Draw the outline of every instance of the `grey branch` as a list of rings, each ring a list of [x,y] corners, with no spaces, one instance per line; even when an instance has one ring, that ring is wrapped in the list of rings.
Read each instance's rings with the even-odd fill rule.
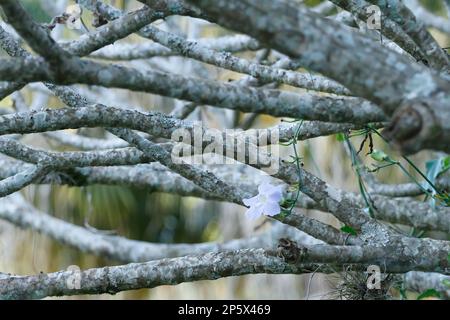
[[[407,289],[421,293],[426,291],[430,289],[433,289],[437,291],[443,299],[450,299],[450,276],[446,276],[438,273],[414,272],[409,272],[405,274],[404,278]]]
[[[186,77],[155,71],[148,70],[144,72],[131,68],[127,68],[114,65],[104,66],[91,61],[80,60],[71,65],[65,65],[66,78],[59,79],[38,59],[21,60],[17,59],[0,59],[0,76],[6,80],[18,80],[31,82],[40,81],[50,81],[57,84],[69,84],[80,83],[120,88],[157,94],[190,101],[201,104],[213,105],[219,107],[239,110],[245,112],[257,112],[282,117],[302,118],[306,120],[318,120],[330,122],[350,122],[358,124],[385,121],[386,117],[378,107],[371,103],[362,99],[352,97],[330,96],[309,93],[301,94],[278,90],[263,89],[247,87],[245,88],[231,84],[219,83],[215,81]]]
[[[427,11],[415,0],[406,1],[392,0],[387,7],[382,0],[347,1],[333,0],[308,10],[303,4],[277,0],[145,0],[142,8],[128,14],[97,0],[78,0],[105,24],[69,42],[55,40],[48,26],[36,23],[18,1],[6,0],[0,3],[7,20],[20,36],[13,36],[0,26],[0,45],[11,58],[0,58],[0,100],[12,94],[13,108],[1,109],[0,121],[0,218],[20,227],[35,231],[80,250],[124,262],[143,262],[128,265],[26,276],[0,275],[0,298],[43,298],[49,296],[107,293],[255,273],[298,274],[313,272],[319,268],[326,274],[348,264],[360,271],[370,264],[383,265],[386,273],[399,273],[407,288],[419,291],[433,287],[444,297],[449,297],[448,284],[450,243],[430,233],[436,239],[408,237],[384,222],[403,224],[423,230],[450,232],[450,208],[410,198],[423,192],[418,184],[385,185],[372,180],[368,189],[374,209],[371,216],[365,212],[366,196],[336,188],[295,163],[274,158],[257,143],[246,141],[239,147],[256,147],[241,160],[237,156],[238,146],[233,146],[231,158],[238,161],[235,166],[193,165],[184,158],[177,162],[171,157],[175,143],[167,140],[180,128],[192,134],[197,129],[195,122],[184,120],[199,104],[228,109],[226,125],[249,127],[259,114],[306,120],[301,125],[285,123],[269,127],[268,132],[279,132],[279,141],[272,139],[268,143],[290,142],[370,127],[385,128],[382,135],[405,154],[427,149],[449,152],[450,114],[449,57],[425,27],[432,26],[448,33],[448,21]],[[262,172],[271,161],[279,161],[279,169],[269,181],[302,192],[291,213],[283,212],[270,220],[271,230],[251,237],[218,243],[178,244],[155,244],[97,233],[50,216],[29,204],[16,192],[32,184],[83,186],[95,184],[118,184],[239,204],[256,193],[263,180]],[[106,89],[96,94],[89,94],[92,88],[80,85],[127,89],[188,101],[178,105],[170,115],[99,104]],[[214,39],[198,39],[198,34],[185,36],[151,25],[157,20],[176,15],[199,18],[203,26],[211,22],[241,33]],[[41,82],[69,108],[28,110],[24,97],[19,91],[30,82]],[[382,11],[382,34],[392,40],[386,45],[379,45],[376,31],[357,29],[359,21],[371,18],[366,8],[371,4],[379,5]],[[20,135],[38,133],[61,146],[68,145],[82,151],[56,151],[33,147]],[[225,83],[196,72],[206,64],[246,75],[238,80]],[[352,235],[304,214],[303,209],[313,209],[329,213],[357,234]],[[57,131],[96,127],[107,131],[106,138],[96,138]],[[173,54],[198,60],[174,59],[190,65],[186,72],[197,76],[182,75],[170,65]],[[221,154],[229,141],[251,131],[229,134],[223,128],[215,132],[227,142],[222,149],[212,151]],[[112,44],[133,34],[144,37],[138,45]],[[442,174],[435,183],[442,192],[448,191],[448,176]],[[335,8],[334,4],[350,12],[328,17]],[[27,42],[34,55],[21,48],[20,38]],[[257,153],[257,161],[248,165],[246,160]],[[193,151],[196,146],[191,140],[184,150]],[[50,97],[49,91],[38,93],[45,100]],[[292,189],[286,188],[285,199],[292,197]],[[77,85],[82,95],[72,88],[62,85]],[[251,113],[242,122],[240,112]],[[110,60],[120,60],[126,65],[116,65]],[[200,127],[203,134],[212,128]]]
[[[121,60],[148,59],[154,57],[161,57],[178,55],[178,53],[156,43],[128,44],[117,43],[112,46],[104,47],[90,54],[90,57],[109,60]],[[218,51],[232,52],[239,52],[249,50],[256,50],[260,48],[259,42],[247,36],[241,35],[237,35],[235,36],[226,36],[218,38],[204,39],[200,39],[196,40],[199,44],[207,48]]]
[[[276,274],[289,273],[299,274],[312,271],[317,264],[331,262],[338,265],[344,261],[351,264],[360,265],[389,260],[384,249],[367,247],[348,247],[321,245],[305,246],[299,246],[291,241],[289,247],[285,247],[286,241],[280,241],[279,250],[253,249],[248,249],[189,256],[178,258],[158,260],[144,263],[138,263],[80,271],[74,270],[30,276],[19,276],[5,275],[0,278],[0,296],[4,299],[36,299],[52,296],[83,294],[115,293],[120,291],[144,288],[150,288],[160,285],[174,285],[182,282],[217,279],[222,277],[261,273],[267,273]],[[399,266],[388,264],[386,272],[402,272],[413,270],[418,267],[411,264]]]
[[[450,90],[450,83],[424,66],[414,64],[406,57],[385,48],[380,47],[361,35],[345,28],[341,25],[314,15],[307,9],[284,1],[254,0],[236,1],[191,0],[187,2],[195,4],[223,25],[237,31],[246,33],[282,52],[301,61],[303,65],[343,84],[354,94],[365,98],[379,105],[389,115],[396,113],[391,124],[390,139],[406,153],[412,153],[424,148],[434,148],[445,151],[449,151],[444,142],[449,122],[441,119],[449,118],[448,97]],[[427,41],[429,32],[424,33],[420,24],[412,24],[419,28],[404,30],[415,40],[422,40],[427,43],[428,53],[437,59],[443,51]],[[273,20],[274,14],[285,18]],[[392,14],[388,12],[384,13],[390,18]],[[441,116],[435,118],[435,112]],[[409,14],[407,9],[402,13]],[[425,82],[427,89],[423,90]]]

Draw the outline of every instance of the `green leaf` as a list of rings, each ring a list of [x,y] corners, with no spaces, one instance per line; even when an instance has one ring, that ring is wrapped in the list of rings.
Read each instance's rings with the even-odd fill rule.
[[[426,162],[426,176],[429,182],[424,182],[424,187],[432,190],[433,197],[429,200],[432,206],[434,207],[436,203],[436,198],[442,198],[441,195],[436,195],[436,191],[434,189],[432,185],[434,185],[438,176],[446,171],[450,168],[450,156],[445,156],[447,157],[442,157],[432,160]],[[445,204],[446,200],[445,197],[441,199]]]
[[[407,300],[408,298],[406,292],[406,290],[402,287],[400,287],[399,290],[400,295],[402,299],[403,300]]]
[[[341,231],[352,235],[355,236],[357,235],[357,232],[351,227],[346,225],[340,228]]]
[[[437,177],[441,174],[450,169],[450,156],[445,156],[447,157],[441,157],[437,159],[431,160],[426,162],[426,175],[429,180],[434,184]]]
[[[450,169],[450,156],[445,156],[447,157],[444,157],[442,162],[443,164],[442,168],[442,172],[446,171]]]
[[[443,164],[442,162],[442,158],[438,158],[438,159],[431,160],[426,162],[426,175],[429,180],[434,184],[437,177],[441,172]]]
[[[346,141],[345,140],[345,135],[342,133],[338,133],[336,136],[336,140],[340,142]]]
[[[289,216],[292,212],[292,210],[288,209],[282,207],[281,210],[281,212],[277,215],[280,220],[284,219]]]
[[[387,154],[380,150],[376,150],[376,148],[370,155],[372,158],[373,159],[379,162],[381,162],[389,160],[389,156]]]
[[[434,289],[428,289],[423,292],[417,297],[417,300],[420,300],[431,297],[441,298],[441,296],[439,292]]]
[[[444,279],[442,282],[442,284],[450,288],[450,280],[448,279]]]

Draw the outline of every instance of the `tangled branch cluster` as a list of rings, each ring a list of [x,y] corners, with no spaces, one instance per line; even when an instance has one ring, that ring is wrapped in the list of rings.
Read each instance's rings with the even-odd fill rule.
[[[364,270],[367,265],[380,265],[386,274],[395,274],[406,289],[421,291],[432,288],[443,297],[449,298],[450,245],[448,241],[406,235],[387,223],[402,224],[422,230],[450,233],[450,210],[448,204],[449,179],[441,174],[429,188],[415,182],[392,185],[382,184],[360,164],[358,153],[349,141],[352,131],[369,135],[379,133],[405,156],[424,150],[450,152],[450,58],[428,31],[428,26],[450,35],[450,22],[427,11],[416,1],[389,1],[395,5],[385,6],[382,0],[331,0],[311,9],[294,0],[141,0],[143,7],[128,14],[98,0],[78,0],[78,5],[94,16],[94,25],[75,40],[64,42],[55,40],[50,25],[38,25],[18,1],[4,0],[0,2],[6,20],[0,27],[0,46],[10,57],[0,57],[0,100],[12,95],[15,109],[2,111],[0,118],[0,218],[18,226],[41,233],[80,250],[131,264],[81,271],[79,286],[66,286],[72,271],[26,276],[0,274],[0,298],[43,298],[49,296],[109,293],[200,280],[257,273],[300,274],[316,271],[331,273],[340,267],[352,265],[352,270]],[[40,212],[17,192],[32,184],[53,184],[79,186],[98,184],[118,184],[244,205],[244,200],[254,196],[261,182],[253,170],[261,171],[272,156],[269,152],[250,165],[213,167],[173,161],[171,135],[178,129],[193,130],[195,124],[186,118],[201,104],[249,114],[241,127],[248,129],[257,115],[263,114],[302,120],[282,123],[270,129],[279,131],[280,141],[295,146],[298,141],[316,137],[342,133],[360,180],[361,194],[338,189],[304,169],[296,149],[294,161],[279,160],[279,170],[269,179],[289,191],[281,213],[269,218],[280,222],[268,233],[222,243],[180,244],[161,244],[136,241],[113,235],[99,234]],[[124,89],[154,94],[184,101],[170,114],[137,110],[121,105],[110,106],[89,94],[89,86]],[[246,75],[238,80],[226,82],[171,73],[155,66],[144,70],[133,66],[134,59],[181,56]],[[237,33],[225,37],[189,40],[160,28],[154,22],[172,16],[198,18],[204,23],[214,23]],[[29,109],[19,92],[25,85],[57,98],[65,105],[59,109]],[[38,133],[60,145],[70,146],[78,150],[61,152],[34,148],[21,141],[25,134]],[[339,229],[304,215],[301,208],[312,208],[331,214],[346,227]],[[366,29],[363,22],[370,18],[365,8],[372,5],[380,6],[382,29]],[[108,138],[102,139],[67,133],[64,129],[105,128]],[[147,40],[136,44],[113,43],[134,33]],[[260,59],[250,61],[233,53],[256,50]],[[75,22],[82,14],[77,11],[76,18],[58,12],[58,23]],[[414,197],[427,194],[435,202],[423,202]],[[262,62],[269,54],[278,58],[273,64]],[[387,157],[378,155],[378,159],[386,164],[396,164]],[[334,16],[335,6],[345,10]],[[304,90],[287,90],[281,84]],[[280,237],[283,251],[276,250]],[[254,175],[253,179],[240,179],[244,175]],[[42,82],[46,88],[35,86],[34,82]],[[286,252],[286,237],[290,245]]]

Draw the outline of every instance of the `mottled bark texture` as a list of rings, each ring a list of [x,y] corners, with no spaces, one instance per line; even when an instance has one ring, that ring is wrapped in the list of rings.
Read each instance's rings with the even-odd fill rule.
[[[56,41],[47,27],[36,23],[17,1],[5,0],[0,3],[8,23],[18,32],[17,38],[0,25],[0,46],[11,58],[0,58],[0,100],[12,94],[12,108],[0,109],[0,218],[22,228],[33,230],[81,251],[131,264],[80,271],[72,270],[25,277],[0,273],[0,298],[13,299],[68,295],[108,293],[256,273],[297,274],[316,272],[330,273],[343,266],[365,271],[368,265],[379,264],[385,273],[395,273],[408,289],[421,292],[432,287],[447,299],[450,243],[442,239],[450,232],[450,210],[437,201],[424,202],[411,198],[429,192],[417,183],[383,185],[367,173],[360,176],[368,182],[367,193],[361,194],[338,189],[289,159],[282,159],[262,149],[258,142],[246,140],[239,146],[258,151],[248,151],[243,159],[238,157],[238,146],[225,145],[208,152],[219,154],[230,148],[228,156],[240,163],[230,166],[174,162],[172,136],[179,128],[192,135],[197,128],[195,122],[184,119],[201,104],[233,111],[233,127],[249,128],[259,114],[305,120],[254,130],[259,134],[277,132],[278,139],[269,139],[268,144],[290,143],[354,130],[383,129],[382,136],[405,154],[428,149],[450,152],[450,99],[449,58],[425,27],[432,26],[450,34],[447,21],[436,19],[416,1],[380,0],[327,1],[311,10],[298,3],[278,0],[144,0],[144,6],[132,12],[124,12],[98,0],[78,0],[79,4],[91,11],[103,24],[71,41]],[[234,203],[236,209],[243,204],[243,199],[256,195],[259,187],[265,180],[284,187],[284,199],[294,199],[298,188],[299,198],[290,209],[270,218],[270,228],[254,236],[219,243],[177,244],[149,243],[96,232],[53,217],[35,208],[16,192],[32,184],[67,185],[77,187],[98,184],[134,186],[148,190]],[[91,86],[67,87],[74,83],[150,93],[183,100],[170,114],[135,110],[119,104],[110,107],[97,96],[90,94]],[[189,16],[243,33],[207,39],[188,38],[155,25],[155,21],[171,16]],[[158,63],[175,56],[185,64],[208,65],[245,75],[237,80],[226,82],[202,76],[159,71]],[[38,92],[44,97],[55,95],[65,106],[57,109],[29,109],[19,90],[30,83],[44,81],[46,88]],[[367,9],[372,3],[381,6],[382,30],[356,30],[358,21],[371,19]],[[59,151],[37,148],[21,139],[27,134],[40,134],[59,146],[69,146],[76,151]],[[339,225],[331,225],[307,216],[304,209],[313,209],[328,213],[338,220]],[[391,227],[389,223],[431,232],[436,238],[416,238]],[[89,137],[63,130],[102,127],[107,134],[102,138]],[[449,175],[439,175],[434,183],[441,197],[450,188]],[[231,133],[216,128],[215,133],[226,142],[250,132]],[[194,142],[184,141],[187,152],[206,147],[210,141]],[[280,169],[270,177],[261,174],[270,162],[278,164]],[[133,45],[118,41],[136,33],[144,41]],[[146,68],[137,59],[161,59]],[[256,51],[254,61],[235,53]],[[391,40],[388,44],[378,42],[377,31]],[[331,17],[334,4],[347,11]],[[34,53],[26,51],[19,40],[24,40]],[[240,112],[251,113],[240,124]],[[256,162],[249,164],[247,160],[256,155]],[[202,134],[212,128],[199,127]],[[373,210],[368,214],[368,200]]]
[[[424,148],[449,151],[448,143],[450,116],[450,83],[445,78],[397,53],[378,46],[358,33],[351,31],[332,21],[324,20],[303,7],[286,1],[256,0],[232,1],[190,0],[189,2],[196,5],[226,27],[249,34],[264,43],[302,62],[304,66],[321,73],[343,84],[355,94],[368,99],[380,105],[387,114],[394,114],[389,137],[406,153],[412,153]],[[414,28],[405,30],[411,32],[410,36],[417,35]],[[273,19],[273,15],[283,17],[283,19]],[[435,48],[434,52],[443,50]]]

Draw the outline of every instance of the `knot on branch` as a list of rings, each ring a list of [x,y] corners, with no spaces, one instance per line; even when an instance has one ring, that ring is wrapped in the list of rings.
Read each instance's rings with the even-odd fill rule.
[[[286,238],[280,238],[279,241],[277,249],[277,253],[278,257],[282,258],[285,262],[290,263],[296,263],[300,261],[305,256],[307,252],[307,248],[303,247],[299,247],[296,242]]]
[[[400,150],[404,154],[411,154],[423,149],[425,142],[438,138],[440,131],[436,129],[436,118],[434,112],[426,102],[419,100],[415,101],[409,101],[397,109],[389,125],[382,133],[385,138],[396,148]]]

